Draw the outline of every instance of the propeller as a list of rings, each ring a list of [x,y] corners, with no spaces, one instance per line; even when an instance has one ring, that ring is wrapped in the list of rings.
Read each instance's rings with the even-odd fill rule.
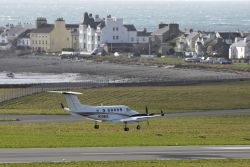
[[[61,108],[64,109],[65,108],[62,102],[61,104]]]
[[[161,116],[165,116],[164,112],[161,110]]]
[[[149,115],[148,107],[146,105],[145,112],[148,117]],[[149,121],[147,117],[147,124],[149,127]]]

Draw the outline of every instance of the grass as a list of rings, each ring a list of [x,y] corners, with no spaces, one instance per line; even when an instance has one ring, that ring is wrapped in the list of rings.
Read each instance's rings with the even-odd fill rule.
[[[124,55],[117,57],[112,56],[108,56],[96,57],[95,61],[108,61],[114,63],[136,64],[153,65],[159,65],[157,66],[166,65],[179,65],[179,67],[194,68],[205,68],[223,70],[227,70],[246,71],[250,71],[250,65],[246,64],[247,63],[239,64],[237,63],[233,64],[225,64],[227,65],[221,64],[211,64],[193,63],[189,63],[184,61],[184,58],[175,56],[169,56],[171,55],[166,56],[163,58],[156,57],[154,58],[136,58],[138,57],[132,58],[128,58],[128,56]],[[89,57],[89,59],[93,59],[93,57]]]
[[[138,167],[187,167],[238,167],[249,167],[250,161],[249,159],[220,159],[218,160],[160,160],[156,160],[136,161],[137,160],[129,161],[90,161],[74,162],[48,163],[42,162],[44,163],[32,163],[4,164],[0,164],[0,167],[81,167],[100,167],[98,166],[107,167],[123,167],[127,166]]]
[[[135,128],[137,124],[129,124],[130,130],[129,132],[124,132],[123,129],[124,125],[117,123],[101,123],[99,130],[93,130],[94,123],[91,121],[40,123],[16,123],[0,124],[0,136],[1,140],[0,145],[1,148],[15,148],[19,147],[23,148],[44,147],[73,147],[98,146],[102,147],[111,146],[143,146],[194,145],[250,145],[250,115],[246,116],[229,116],[207,117],[195,117],[154,119],[150,120],[150,126],[146,126],[146,122],[142,124],[142,129],[139,131]]]
[[[0,96],[6,93],[12,89],[3,88],[0,88]]]
[[[212,110],[231,109],[250,108],[250,81],[238,81],[240,82],[225,83],[205,84],[185,86],[142,87],[124,87],[102,88],[87,89],[75,90],[83,93],[84,94],[79,96],[81,103],[93,105],[107,105],[122,104],[130,106],[131,108],[141,112],[144,112],[146,104],[148,107],[150,112],[157,113],[162,109],[165,112],[175,112],[198,111]],[[60,108],[60,103],[62,102],[66,104],[62,95],[45,92],[20,98],[5,102],[0,104],[0,113],[21,114],[66,114],[66,112]]]

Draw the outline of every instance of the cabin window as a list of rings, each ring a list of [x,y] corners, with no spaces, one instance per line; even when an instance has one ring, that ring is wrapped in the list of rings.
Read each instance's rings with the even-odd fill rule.
[[[95,110],[98,112],[99,112],[99,109]]]
[[[110,109],[108,109],[108,112],[110,112]]]
[[[116,112],[116,109],[113,110]]]
[[[105,112],[105,109],[103,109],[103,112]]]
[[[120,108],[120,111],[122,111],[122,108]]]
[[[113,109],[111,109],[111,112],[113,112]]]

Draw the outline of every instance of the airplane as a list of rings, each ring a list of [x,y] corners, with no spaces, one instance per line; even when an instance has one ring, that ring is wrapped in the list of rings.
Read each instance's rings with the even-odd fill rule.
[[[98,122],[120,122],[124,123],[124,131],[129,131],[128,125],[126,124],[133,122],[139,123],[138,124],[136,128],[138,130],[142,129],[141,128],[140,123],[146,120],[149,124],[148,119],[151,118],[162,117],[165,115],[162,110],[160,114],[149,114],[147,106],[146,107],[146,112],[144,113],[139,113],[135,111],[130,109],[128,106],[124,105],[101,106],[94,106],[81,104],[77,96],[78,95],[82,94],[83,93],[68,91],[48,91],[51,93],[58,93],[63,94],[66,100],[68,107],[69,108],[65,107],[61,102],[61,106],[63,109],[73,113],[74,114],[82,116],[90,120],[96,121],[95,122],[94,128],[96,129],[100,129],[99,128]]]

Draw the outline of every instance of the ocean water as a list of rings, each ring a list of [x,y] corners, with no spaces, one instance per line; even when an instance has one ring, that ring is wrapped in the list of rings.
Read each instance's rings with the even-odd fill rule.
[[[194,30],[217,31],[250,31],[250,1],[216,1],[212,2],[206,1],[153,1],[119,1],[83,0],[36,0],[35,2],[31,0],[0,0],[0,25],[4,25],[8,23],[16,24],[20,22],[35,23],[36,17],[46,17],[49,22],[54,22],[55,19],[59,17],[63,17],[67,23],[80,23],[82,19],[84,12],[89,12],[95,14],[99,14],[102,18],[110,14],[115,17],[120,17],[124,18],[124,22],[130,24],[134,24],[139,31],[145,28],[151,31],[155,30],[160,22],[169,23],[179,23],[182,30],[193,28]]]

